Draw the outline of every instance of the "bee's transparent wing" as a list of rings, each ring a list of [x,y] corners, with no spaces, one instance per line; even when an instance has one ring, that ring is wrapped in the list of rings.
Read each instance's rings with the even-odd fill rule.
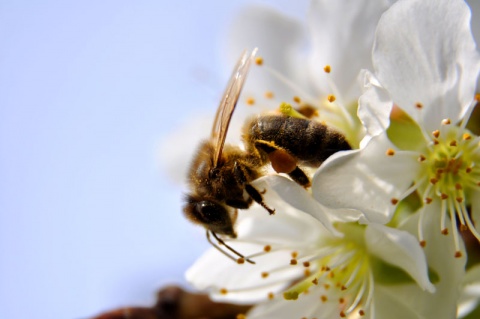
[[[214,167],[216,166],[222,153],[231,118],[243,87],[251,64],[258,49],[254,49],[252,52],[244,51],[244,52],[237,63],[231,76],[218,108],[216,114],[212,128],[211,137],[215,144]]]

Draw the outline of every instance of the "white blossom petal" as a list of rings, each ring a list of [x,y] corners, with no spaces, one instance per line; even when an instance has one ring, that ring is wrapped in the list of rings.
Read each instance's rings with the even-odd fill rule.
[[[312,37],[312,51],[309,61],[312,83],[316,84],[319,91],[325,94],[336,93],[326,90],[330,87],[326,81],[326,76],[323,70],[324,65],[330,65],[333,71],[328,75],[335,84],[343,99],[347,103],[356,100],[361,93],[356,84],[357,77],[360,70],[366,68],[371,69],[371,50],[373,42],[375,28],[381,15],[389,6],[388,1],[382,0],[331,1],[325,0],[313,0],[309,13],[309,24]]]
[[[395,292],[396,296],[401,296],[401,299],[419,314],[421,318],[449,319],[455,318],[457,305],[457,301],[459,297],[459,290],[454,287],[460,287],[465,272],[465,268],[466,257],[454,258],[451,253],[445,253],[455,251],[454,244],[451,235],[446,236],[441,234],[439,226],[440,222],[440,205],[435,201],[425,207],[429,209],[425,214],[422,226],[424,229],[424,238],[426,245],[424,249],[429,268],[435,275],[437,279],[434,283],[436,290],[433,294],[426,291],[422,291],[416,284],[402,285],[395,286]],[[419,218],[419,212],[408,219],[400,228],[411,233],[416,233],[418,228]],[[462,242],[461,251],[465,257],[465,249]]]
[[[435,288],[428,278],[428,270],[425,256],[416,238],[407,232],[377,224],[371,224],[367,227],[365,235],[367,247],[371,253],[384,261],[400,268],[407,272],[422,288],[430,292],[434,292]]]
[[[480,67],[480,60],[470,28],[470,10],[464,2],[459,0],[448,0],[440,2],[436,0],[406,0],[397,2],[381,18],[378,25],[373,53],[373,62],[379,82],[389,91],[394,102],[406,111],[411,117],[424,126],[427,132],[431,132],[438,126],[442,119],[449,118],[453,121],[459,120],[473,99],[476,81]],[[419,103],[423,106],[420,110],[415,106]]]
[[[225,50],[230,65],[238,59],[238,53],[246,49],[258,47],[260,56],[264,58],[265,64],[278,72],[302,88],[306,88],[308,85],[303,54],[303,50],[306,40],[306,33],[302,23],[272,8],[261,6],[251,6],[245,8],[237,14],[232,22],[232,26],[227,38]],[[276,100],[291,100],[292,96],[291,89],[286,89],[286,83],[259,68],[252,68],[250,77],[245,85],[244,92],[248,95],[258,96],[260,90],[268,90],[274,92]]]
[[[480,265],[477,264],[468,270],[463,280],[461,295],[458,303],[458,307],[457,318],[462,318],[466,316],[478,306],[480,302]]]
[[[363,148],[368,142],[370,138],[386,131],[390,122],[390,113],[392,109],[393,103],[388,93],[380,84],[373,74],[367,70],[363,70],[360,76],[363,81],[364,93],[360,96],[357,114],[366,129],[367,136],[362,141],[359,148]]]
[[[278,194],[280,198],[289,204],[293,207],[314,217],[330,232],[335,235],[340,236],[340,233],[333,227],[332,222],[326,211],[326,208],[322,207],[305,189],[293,181],[285,177],[278,175],[269,175],[255,181],[253,185],[259,189],[265,188],[266,186],[269,191],[272,190]],[[266,185],[262,187],[262,184]]]
[[[363,217],[360,222],[367,223],[371,222],[384,223],[389,221],[394,211],[396,206],[392,204],[392,199],[399,199],[409,186],[420,168],[415,155],[411,153],[397,150],[384,133],[373,138],[363,149],[336,153],[324,162],[313,178],[312,187],[312,194],[319,202],[328,207],[338,207],[362,211]],[[388,150],[393,150],[396,155],[390,156],[386,154]]]
[[[323,303],[319,304],[320,296],[322,289],[314,289],[309,294],[303,295],[303,294],[296,300],[287,301],[280,296],[272,301],[260,304],[252,308],[250,312],[247,314],[247,318],[252,319],[267,319],[290,318],[309,318],[326,319],[339,318],[338,311],[338,304],[334,302]]]

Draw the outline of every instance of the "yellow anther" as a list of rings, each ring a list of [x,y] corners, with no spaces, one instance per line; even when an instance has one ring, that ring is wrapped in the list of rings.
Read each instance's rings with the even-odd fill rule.
[[[254,105],[255,103],[255,99],[252,97],[250,97],[246,99],[246,103],[249,105]]]
[[[447,118],[448,119],[443,119],[441,123],[444,125],[448,125],[451,124],[451,120]]]
[[[392,156],[395,155],[395,151],[393,149],[389,149],[386,151],[386,155],[388,156]]]
[[[264,245],[264,251],[267,252],[271,251],[271,246],[270,245],[266,245],[265,247]]]
[[[331,71],[331,66],[330,65],[326,65],[324,68],[324,70],[326,73],[330,73]]]
[[[462,137],[464,141],[465,140],[470,140],[472,138],[470,134],[466,133],[464,133]]]
[[[335,95],[332,94],[327,96],[327,100],[330,102],[334,102],[336,99]]]
[[[432,135],[436,138],[438,138],[440,135],[440,131],[438,130],[436,130],[432,132]]]
[[[228,292],[228,290],[224,288],[222,288],[221,290],[220,288],[220,292],[222,295],[226,295]]]
[[[293,99],[293,101],[299,104],[300,102],[301,104],[301,100],[300,97],[296,96],[294,96]]]
[[[263,59],[261,56],[257,56],[259,57],[256,57],[255,62],[257,65],[263,65],[264,60]]]

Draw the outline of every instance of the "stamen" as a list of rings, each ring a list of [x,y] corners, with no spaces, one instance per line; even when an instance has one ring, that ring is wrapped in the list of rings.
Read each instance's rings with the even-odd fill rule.
[[[386,151],[386,155],[388,156],[392,156],[395,155],[395,151],[393,149],[389,149]]]
[[[457,253],[461,252],[460,251],[458,230],[457,229],[457,222],[455,216],[455,212],[453,206],[453,201],[451,200],[448,201],[449,206],[449,210],[453,235],[454,241],[455,251],[456,249],[455,257],[458,258],[461,256],[457,257]]]
[[[451,120],[447,118],[448,119],[443,119],[441,123],[443,125],[450,125],[451,124]]]
[[[255,99],[252,97],[250,97],[246,99],[246,103],[251,106],[255,104]]]
[[[333,103],[336,99],[335,95],[331,94],[327,96],[327,100],[332,103],[332,101]]]

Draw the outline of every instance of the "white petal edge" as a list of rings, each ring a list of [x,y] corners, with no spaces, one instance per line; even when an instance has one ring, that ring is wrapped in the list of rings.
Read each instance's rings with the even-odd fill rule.
[[[339,152],[327,159],[315,174],[312,181],[312,193],[314,198],[327,207],[356,210],[362,213],[361,223],[387,223],[391,218],[396,207],[392,202],[393,197],[398,199],[409,187],[421,168],[417,160],[418,156],[410,152],[400,151],[389,141],[387,135],[384,133],[372,138],[363,149]],[[395,152],[395,156],[389,156],[385,153],[390,149]]]
[[[428,275],[428,269],[426,259],[423,251],[419,244],[417,239],[408,232],[388,227],[381,225],[371,224],[367,226],[365,234],[366,245],[371,253],[384,261],[404,270],[418,283],[420,287],[432,293],[435,292],[435,287],[430,281]]]
[[[363,93],[359,98],[357,114],[366,130],[367,136],[362,141],[359,148],[363,148],[367,143],[371,137],[378,135],[386,131],[390,123],[390,114],[392,109],[393,103],[388,93],[380,84],[373,74],[367,70],[362,70],[362,71],[359,77],[362,79]]]
[[[311,82],[317,84],[317,90],[325,94],[339,94],[345,103],[350,103],[356,100],[361,92],[356,82],[357,76],[361,69],[372,69],[371,57],[375,28],[381,15],[389,6],[389,2],[385,0],[357,0],[353,1],[339,0],[334,1],[324,0],[314,0],[311,5],[308,18],[310,32],[312,39],[312,50],[309,59]],[[327,75],[335,85],[338,92],[331,92],[327,79]],[[322,70],[325,65],[331,65],[332,73],[327,74]]]
[[[478,74],[480,69],[480,60],[470,28],[470,10],[462,0],[405,0],[396,2],[381,18],[377,28],[373,56],[373,62],[379,81],[390,93],[394,101],[429,132],[434,130],[445,117],[457,122],[472,102]],[[424,107],[420,110],[415,105],[420,102]]]

